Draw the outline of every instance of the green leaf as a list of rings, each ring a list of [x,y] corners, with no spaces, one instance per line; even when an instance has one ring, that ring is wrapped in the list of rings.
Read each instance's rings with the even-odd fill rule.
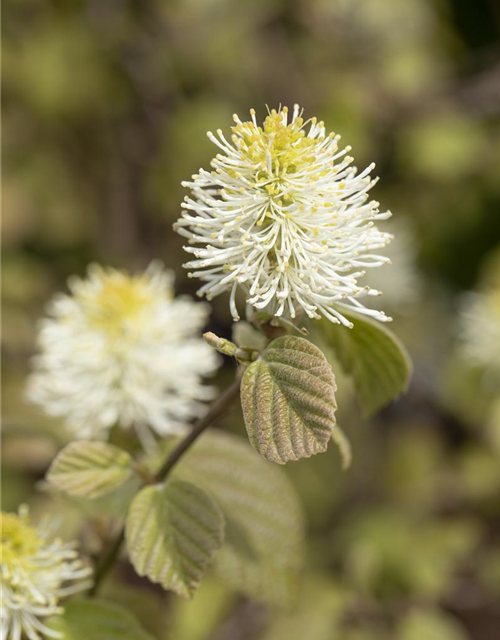
[[[267,341],[265,336],[254,328],[250,323],[243,321],[239,321],[233,325],[232,332],[233,341],[240,347],[248,348],[256,350],[260,352],[266,347]]]
[[[166,615],[164,594],[162,590],[145,589],[141,581],[124,581],[122,572],[112,572],[101,584],[99,591],[99,597],[112,602],[126,609],[138,619],[145,630],[155,637],[164,640],[163,635],[165,628],[165,621]],[[182,600],[188,606],[189,602]]]
[[[47,475],[48,482],[59,489],[73,496],[91,498],[97,498],[113,491],[126,482],[133,473],[131,457],[127,452],[113,445],[104,442],[82,441],[77,441],[69,444],[57,455],[50,468]]]
[[[437,610],[435,611],[430,610],[426,611],[411,611],[404,619],[399,630],[398,637],[402,640],[467,640],[468,636],[460,623],[452,617]]]
[[[237,594],[215,576],[206,574],[194,597],[190,601],[180,598],[174,598],[169,604],[167,615],[168,636],[159,636],[164,640],[211,640],[221,636],[220,629],[233,614],[239,603]]]
[[[146,576],[152,581],[185,597],[192,597],[200,581],[216,550],[221,546],[224,536],[224,517],[218,505],[203,491],[194,485],[180,480],[172,480],[164,484],[147,487],[140,491],[132,503],[126,524],[126,534],[127,546],[132,564],[140,576]]]
[[[245,440],[232,434],[215,431],[206,432],[186,454],[174,471],[174,476],[199,484],[216,499],[226,517],[226,529],[225,542],[215,557],[215,566],[219,574],[233,587],[255,598],[281,605],[288,605],[294,597],[303,558],[304,525],[301,504],[291,483],[282,469],[268,463],[251,448]]]
[[[345,470],[349,468],[352,462],[352,450],[351,445],[349,440],[341,428],[337,425],[332,434],[332,439],[338,447],[343,469]]]
[[[245,422],[251,445],[268,460],[282,464],[325,451],[334,430],[336,403],[335,399],[336,383],[331,367],[320,349],[305,339],[293,336],[283,336],[273,341],[263,353],[260,359],[249,366],[242,377],[241,398]]]
[[[412,372],[411,360],[405,348],[396,336],[381,324],[361,315],[343,312],[346,318],[354,324],[352,329],[324,321],[320,322],[321,333],[328,346],[332,349],[346,373],[351,374],[365,415],[371,415],[404,392],[407,388]]]
[[[397,509],[378,509],[361,513],[337,532],[339,548],[343,549],[343,559],[353,584],[359,589],[378,592],[387,588],[392,593],[403,592],[417,600],[437,601],[452,589],[457,570],[480,541],[480,529],[473,521],[455,518],[448,521],[424,521],[420,518],[406,514]]]
[[[337,584],[326,574],[316,571],[304,576],[301,582],[300,599],[292,610],[275,611],[270,617],[263,634],[259,636],[259,640],[347,640],[346,629],[342,623],[346,613],[349,609],[349,595],[341,586]],[[373,635],[369,640],[374,640]]]
[[[118,640],[154,640],[153,636],[143,629],[135,617],[126,609],[113,603],[102,600],[82,598],[70,601],[64,605],[64,614],[50,619],[47,627],[60,634],[60,640]]]

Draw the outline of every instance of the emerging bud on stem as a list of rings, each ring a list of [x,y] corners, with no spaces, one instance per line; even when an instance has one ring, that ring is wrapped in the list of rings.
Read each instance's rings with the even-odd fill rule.
[[[253,361],[258,357],[259,351],[251,348],[240,348],[235,344],[227,339],[221,338],[210,332],[206,332],[203,336],[206,342],[212,347],[221,353],[236,358],[240,363],[247,364]]]
[[[212,347],[221,353],[230,356],[235,357],[238,350],[237,345],[227,339],[221,338],[216,335],[212,332],[207,332],[203,334],[203,336],[206,342]]]

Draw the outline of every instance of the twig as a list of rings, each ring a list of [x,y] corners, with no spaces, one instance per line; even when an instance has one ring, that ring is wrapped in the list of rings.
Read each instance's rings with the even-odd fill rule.
[[[192,430],[185,436],[168,456],[153,478],[151,483],[154,484],[165,480],[170,473],[172,469],[204,430],[223,414],[237,396],[239,392],[240,384],[240,378],[238,377],[213,403],[206,414],[197,421],[193,426]],[[125,526],[122,529],[97,567],[93,586],[90,591],[90,595],[96,594],[103,579],[116,561],[125,538]]]

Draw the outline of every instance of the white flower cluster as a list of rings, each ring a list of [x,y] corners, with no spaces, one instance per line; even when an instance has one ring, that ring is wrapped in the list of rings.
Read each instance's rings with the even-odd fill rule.
[[[176,230],[190,242],[184,249],[196,258],[184,266],[194,271],[190,275],[205,282],[198,293],[209,299],[230,290],[230,310],[235,320],[239,319],[235,298],[238,287],[243,291],[248,305],[275,316],[294,319],[302,309],[312,319],[324,316],[333,322],[352,326],[342,313],[342,309],[358,311],[383,321],[390,320],[383,312],[364,307],[358,299],[381,292],[357,283],[367,268],[378,267],[390,261],[376,252],[391,240],[391,235],[377,229],[375,222],[390,217],[390,212],[379,213],[379,203],[369,200],[368,192],[377,181],[369,176],[374,164],[359,173],[348,155],[349,147],[339,151],[339,135],[325,133],[324,123],[312,118],[305,123],[297,104],[289,120],[288,109],[272,110],[260,128],[251,109],[251,121],[243,122],[235,114],[231,140],[227,140],[222,131],[207,135],[221,150],[212,161],[213,171],[201,170],[183,185],[191,189],[192,195],[185,198],[183,215],[175,225]]]
[[[59,637],[58,633],[48,628],[42,620],[49,616],[59,615],[64,611],[59,604],[61,598],[91,586],[91,569],[84,566],[77,553],[75,543],[63,543],[60,539],[53,536],[54,525],[47,523],[36,528],[30,524],[26,508],[21,508],[19,514],[1,513],[1,640],[20,640],[25,636],[31,640],[40,640],[42,636]]]
[[[151,444],[151,429],[160,434],[177,432],[204,410],[204,402],[212,397],[212,389],[203,384],[203,378],[214,373],[218,365],[218,356],[198,335],[207,319],[209,308],[186,297],[173,298],[173,275],[164,269],[160,263],[153,262],[145,272],[133,276],[118,270],[92,265],[85,281],[75,277],[69,280],[70,295],[56,295],[48,308],[50,317],[43,321],[38,339],[40,354],[34,360],[34,371],[28,380],[27,393],[30,400],[42,406],[49,415],[65,417],[68,426],[78,438],[104,438],[112,426],[134,427],[145,445]]]
[[[500,284],[487,291],[468,293],[463,302],[463,310],[461,316],[461,331],[462,345],[464,356],[474,365],[482,367],[487,371],[496,376],[500,376]]]

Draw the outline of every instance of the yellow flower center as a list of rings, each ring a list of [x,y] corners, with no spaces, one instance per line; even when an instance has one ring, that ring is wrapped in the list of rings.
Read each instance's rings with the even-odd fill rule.
[[[43,541],[39,536],[35,528],[29,524],[27,515],[8,514],[3,512],[1,514],[1,552],[0,550],[2,568],[9,574],[14,567],[18,567],[21,565],[30,566],[31,560],[36,554]]]
[[[297,172],[300,168],[315,161],[313,151],[319,139],[308,138],[303,130],[304,120],[299,116],[292,122],[285,124],[283,114],[288,112],[285,107],[280,114],[272,109],[271,114],[267,116],[262,127],[258,127],[251,121],[238,124],[232,128],[233,134],[244,143],[243,150],[251,162],[260,164],[261,169],[266,170],[270,161],[273,173],[281,176]]]
[[[118,271],[112,271],[105,274],[102,279],[102,284],[98,293],[87,290],[78,292],[74,297],[80,302],[90,326],[104,333],[110,338],[119,338],[133,330],[138,324],[145,308],[152,304],[154,300],[148,278],[145,274],[132,277]]]

